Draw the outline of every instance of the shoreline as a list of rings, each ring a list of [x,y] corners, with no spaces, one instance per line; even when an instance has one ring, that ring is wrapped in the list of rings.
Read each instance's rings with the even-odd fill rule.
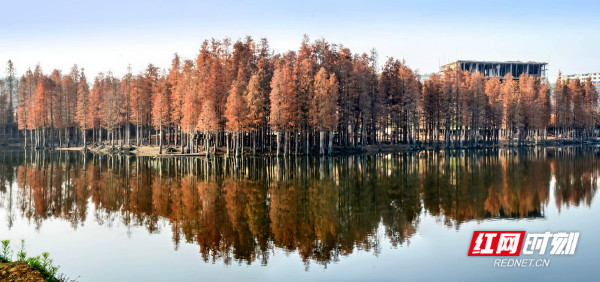
[[[412,145],[402,144],[365,145],[364,147],[334,147],[332,154],[323,156],[338,156],[362,154],[393,153],[428,151],[483,149],[503,148],[505,149],[512,148],[516,149],[521,148],[546,147],[571,146],[589,146],[600,145],[600,139],[580,140],[563,140],[550,139],[533,144],[509,145],[508,140],[501,140],[499,144],[495,144],[483,143],[476,147],[470,146],[451,146],[447,148],[440,142],[440,146],[425,144]],[[159,154],[159,146],[153,146],[143,145],[143,146],[120,147],[117,146],[113,147],[108,146],[100,147],[88,147],[86,151],[96,154],[115,155],[113,154],[163,158],[172,157],[206,157],[206,152],[192,153],[181,153],[181,147],[177,146],[163,146],[163,154]],[[230,157],[236,157],[232,149],[227,156],[227,147],[218,147],[216,151],[212,151],[211,156]],[[246,146],[240,156],[276,156],[272,152],[265,153],[258,152],[254,155],[252,154],[252,148]],[[84,151],[84,147],[79,146],[77,147],[67,147],[45,148],[43,150],[70,151]],[[18,144],[11,144],[3,148],[24,149]],[[311,154],[311,156],[320,156],[317,154]],[[292,152],[289,156],[296,156]],[[303,157],[307,154],[301,154]]]

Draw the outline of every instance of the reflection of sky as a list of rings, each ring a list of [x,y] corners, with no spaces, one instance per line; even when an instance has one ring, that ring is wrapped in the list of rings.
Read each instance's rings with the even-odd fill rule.
[[[598,29],[600,3],[592,1],[419,1],[299,1],[293,4],[288,1],[213,1],[206,3],[199,1],[79,1],[73,0],[51,1],[25,1],[4,1],[0,10],[0,64],[12,58],[20,74],[39,62],[47,74],[55,67],[67,71],[75,63],[88,69],[88,76],[111,70],[118,76],[126,72],[127,64],[131,62],[134,72],[141,71],[150,61],[164,68],[168,67],[173,53],[178,52],[188,58],[194,57],[203,39],[230,37],[235,40],[249,34],[255,38],[267,37],[276,51],[297,50],[304,34],[314,38],[324,37],[333,43],[342,43],[356,52],[367,52],[374,47],[380,52],[380,62],[388,56],[405,58],[408,64],[424,73],[437,71],[439,65],[455,59],[516,60],[549,61],[550,76],[554,77],[560,68],[563,72],[574,73],[600,71],[598,64],[600,60]]]
[[[168,220],[159,220],[160,233],[149,235],[145,227],[133,227],[129,229],[118,219],[110,226],[98,224],[94,216],[94,206],[90,201],[87,220],[75,231],[66,220],[52,218],[44,220],[39,231],[35,231],[35,225],[17,215],[14,227],[9,231],[6,225],[6,208],[0,208],[0,232],[2,239],[11,239],[15,243],[22,238],[26,239],[27,249],[31,255],[49,251],[57,264],[61,265],[61,271],[73,277],[86,273],[79,281],[124,281],[128,280],[161,281],[230,281],[234,280],[257,281],[273,280],[280,281],[310,281],[317,280],[364,281],[390,280],[422,281],[468,281],[485,280],[508,281],[520,280],[537,281],[590,281],[596,279],[600,274],[596,264],[600,246],[595,238],[600,230],[597,216],[600,212],[598,201],[592,201],[591,206],[563,207],[559,215],[554,196],[554,187],[550,186],[549,203],[545,208],[545,218],[514,220],[491,220],[463,222],[458,230],[440,223],[439,218],[424,214],[420,216],[416,234],[400,247],[394,249],[384,233],[384,226],[380,224],[378,234],[381,251],[377,258],[370,252],[356,250],[348,256],[340,256],[339,262],[327,264],[327,269],[312,262],[309,271],[305,271],[305,267],[297,253],[290,253],[277,249],[271,255],[266,268],[257,260],[250,265],[233,263],[230,267],[218,261],[214,264],[203,262],[196,244],[181,243],[175,252]],[[575,256],[542,256],[551,260],[549,268],[515,268],[493,269],[493,258],[467,257],[467,250],[474,230],[525,230],[529,232],[543,232],[576,231],[581,232]],[[518,258],[535,258],[526,255]],[[18,189],[15,184],[13,191]]]

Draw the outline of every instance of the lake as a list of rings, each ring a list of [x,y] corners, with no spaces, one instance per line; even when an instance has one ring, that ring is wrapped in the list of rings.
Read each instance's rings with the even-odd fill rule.
[[[251,158],[160,158],[85,154],[75,151],[0,151],[0,239],[11,239],[15,249],[20,239],[25,239],[28,253],[38,255],[48,250],[61,272],[80,281],[235,281],[375,280],[396,281],[549,281],[596,280],[600,274],[597,262],[600,245],[595,239],[600,229],[600,206],[595,196],[599,183],[600,147],[562,147],[553,148],[460,150],[333,157]],[[574,256],[542,256],[551,260],[549,267],[499,268],[493,266],[494,257],[468,257],[467,253],[473,233],[478,230],[523,230],[529,232],[581,232]]]

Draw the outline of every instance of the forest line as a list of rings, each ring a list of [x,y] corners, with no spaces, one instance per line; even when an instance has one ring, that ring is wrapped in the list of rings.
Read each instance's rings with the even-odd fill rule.
[[[548,81],[523,74],[518,79],[510,76],[487,78],[482,74],[448,70],[424,79],[403,61],[389,57],[381,69],[377,65],[377,53],[373,50],[369,53],[355,54],[342,45],[331,44],[322,39],[311,42],[306,36],[298,50],[274,54],[265,38],[256,43],[250,36],[233,43],[230,39],[204,41],[195,60],[182,59],[175,53],[170,69],[162,70],[151,64],[141,73],[134,75],[130,70],[122,77],[101,73],[88,81],[83,68],[76,65],[66,75],[56,68],[47,76],[38,65],[17,79],[12,62],[8,62],[6,78],[0,82],[0,125],[5,139],[19,140],[24,147],[34,147],[109,146],[113,148],[157,144],[162,155],[164,146],[177,147],[180,152],[214,154],[220,148],[226,148],[227,154],[262,153],[281,155],[300,154],[330,154],[351,148],[364,149],[366,145],[403,144],[416,148],[428,145],[438,148],[457,148],[499,144],[502,139],[510,145],[537,144],[551,136],[560,140],[581,141],[595,139],[598,134],[598,91],[590,80],[563,80],[559,73],[553,92]]]

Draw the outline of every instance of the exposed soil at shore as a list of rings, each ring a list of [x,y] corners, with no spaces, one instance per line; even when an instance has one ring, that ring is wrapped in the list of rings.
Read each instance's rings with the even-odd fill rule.
[[[113,154],[113,153],[118,154],[131,154],[141,156],[157,156],[159,152],[159,147],[155,146],[147,146],[131,147],[129,148],[125,147],[121,148],[117,147],[111,148],[110,146],[102,147],[92,147],[88,146],[87,150],[92,153]],[[56,150],[69,151],[83,151],[85,147],[71,147],[67,148],[56,148]],[[166,147],[163,147],[163,152],[166,152]]]
[[[41,282],[45,281],[41,273],[33,268],[27,264],[22,262],[14,262],[6,263],[0,260],[0,281],[23,282]]]

